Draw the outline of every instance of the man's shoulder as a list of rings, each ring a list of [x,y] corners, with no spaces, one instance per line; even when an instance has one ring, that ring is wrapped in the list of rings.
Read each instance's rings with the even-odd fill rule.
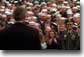
[[[21,24],[15,24],[10,27],[8,27],[1,32],[0,31],[0,35],[18,35],[16,34],[20,35],[24,35],[22,34],[26,35],[28,34],[29,35],[38,35],[39,34],[38,30],[29,26],[28,26]]]
[[[31,27],[21,23],[17,23],[8,28],[9,30],[12,29],[16,29],[27,30],[35,30],[35,29]]]

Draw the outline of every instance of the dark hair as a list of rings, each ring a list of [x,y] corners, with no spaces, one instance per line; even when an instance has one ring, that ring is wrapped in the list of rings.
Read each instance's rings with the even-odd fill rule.
[[[13,15],[14,19],[17,21],[24,19],[24,18],[26,15],[26,9],[22,7],[18,7],[14,10]]]
[[[52,30],[48,33],[48,37],[51,38],[50,36],[50,32],[53,32],[54,34],[55,39],[57,35],[58,34],[54,31]]]

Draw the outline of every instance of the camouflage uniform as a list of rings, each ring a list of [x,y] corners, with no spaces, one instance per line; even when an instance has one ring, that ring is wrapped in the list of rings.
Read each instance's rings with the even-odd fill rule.
[[[64,36],[64,41],[63,45],[64,43],[64,48],[67,50],[76,50],[80,49],[80,38],[78,34],[78,33],[73,30],[72,32],[67,31]]]

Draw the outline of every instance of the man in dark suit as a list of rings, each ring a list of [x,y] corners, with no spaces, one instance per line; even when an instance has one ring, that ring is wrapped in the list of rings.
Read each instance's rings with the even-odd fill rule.
[[[6,29],[0,33],[0,49],[3,50],[37,50],[41,49],[39,37],[39,32],[37,30],[27,26],[24,24],[24,20],[26,16],[26,10],[23,8],[21,7],[17,7],[19,8],[16,8],[13,14],[14,18],[16,21],[16,23],[10,27]]]

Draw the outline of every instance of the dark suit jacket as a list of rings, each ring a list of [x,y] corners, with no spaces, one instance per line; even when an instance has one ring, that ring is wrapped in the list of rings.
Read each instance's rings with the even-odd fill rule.
[[[3,50],[37,50],[41,48],[40,44],[39,35],[38,31],[37,30],[27,26],[21,23],[17,23],[15,24],[1,32],[0,35],[0,47],[1,45],[0,49]]]

